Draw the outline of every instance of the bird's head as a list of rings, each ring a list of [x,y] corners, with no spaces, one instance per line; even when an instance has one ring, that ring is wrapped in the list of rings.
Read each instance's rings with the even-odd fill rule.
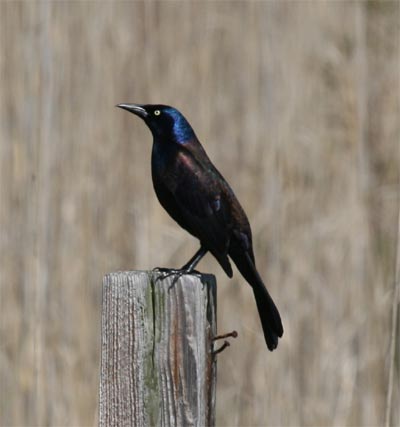
[[[176,109],[172,107],[160,104],[156,105],[128,104],[123,103],[116,106],[134,114],[143,119],[151,131],[155,140],[171,140],[177,143],[182,144],[194,138],[195,134],[192,128],[184,116]]]

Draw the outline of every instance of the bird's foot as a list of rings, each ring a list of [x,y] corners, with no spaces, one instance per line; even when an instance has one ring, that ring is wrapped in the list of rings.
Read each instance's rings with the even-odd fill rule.
[[[196,270],[182,269],[174,269],[157,267],[152,270],[154,272],[160,272],[161,274],[156,278],[155,282],[159,281],[164,280],[172,276],[176,276],[173,279],[169,289],[171,289],[183,275],[187,274],[191,274],[195,275],[199,277],[201,276],[201,273]]]
[[[151,271],[154,273],[160,273],[156,278],[155,282],[164,280],[172,276],[179,275],[178,276],[178,280],[181,275],[182,274],[178,275],[180,273],[180,270],[179,269],[175,269],[160,267],[156,267]]]
[[[217,340],[231,337],[233,338],[237,338],[238,336],[237,330],[236,332],[235,330],[231,332],[213,337],[212,341],[214,342]],[[222,345],[222,346],[212,352],[213,355],[215,355],[220,353],[228,347],[230,346],[230,345],[229,341],[225,340]]]
[[[152,269],[152,272],[169,273],[172,271],[173,272],[177,271],[177,269],[173,269],[164,267],[156,267]]]

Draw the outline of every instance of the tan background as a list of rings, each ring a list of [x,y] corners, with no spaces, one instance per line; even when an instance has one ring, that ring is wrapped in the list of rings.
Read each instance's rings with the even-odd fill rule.
[[[151,134],[140,120],[113,107],[118,102],[168,103],[180,108],[189,119],[212,159],[234,188],[252,223],[258,266],[281,311],[286,332],[276,352],[266,351],[251,290],[237,272],[230,281],[209,255],[199,269],[217,274],[219,331],[238,330],[240,338],[218,358],[218,425],[231,426],[291,425],[379,426],[384,422],[388,379],[391,310],[393,297],[399,191],[399,2],[178,2],[2,2],[0,6],[1,85],[0,120],[0,299],[0,425],[90,426],[97,422],[101,281],[104,273],[120,269],[148,269],[157,265],[180,266],[197,247],[197,242],[169,220],[154,196],[150,175]],[[399,423],[399,369],[394,376],[393,424]]]

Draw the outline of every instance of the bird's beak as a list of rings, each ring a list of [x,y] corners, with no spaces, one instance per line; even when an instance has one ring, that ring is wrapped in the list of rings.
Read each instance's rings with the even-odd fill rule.
[[[148,114],[146,110],[140,105],[136,104],[128,104],[122,103],[115,106],[124,109],[144,119],[148,116]]]

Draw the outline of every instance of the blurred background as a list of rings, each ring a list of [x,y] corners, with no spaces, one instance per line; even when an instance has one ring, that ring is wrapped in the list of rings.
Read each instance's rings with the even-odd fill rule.
[[[113,107],[121,102],[173,104],[186,115],[213,161],[233,187],[252,224],[257,264],[280,310],[286,331],[275,353],[266,350],[251,290],[237,272],[230,281],[209,254],[198,269],[218,276],[218,331],[238,330],[240,336],[218,359],[217,424],[221,426],[377,426],[384,425],[389,377],[391,325],[395,275],[399,195],[400,3],[396,2],[62,2],[40,2],[1,2],[0,7],[0,123],[0,426],[94,426],[97,420],[100,332],[101,284],[103,275],[109,271],[182,265],[197,248],[198,242],[179,228],[162,209],[153,192],[150,170],[151,134],[139,119]],[[399,425],[399,353],[397,349],[390,425]]]

